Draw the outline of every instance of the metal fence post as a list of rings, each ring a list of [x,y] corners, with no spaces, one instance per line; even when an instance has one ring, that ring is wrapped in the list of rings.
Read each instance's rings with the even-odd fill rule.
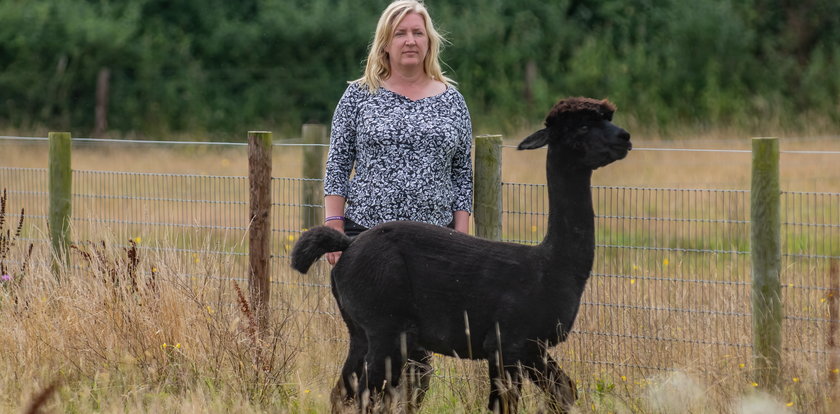
[[[69,263],[68,249],[70,244],[70,223],[72,211],[72,181],[71,158],[71,134],[67,132],[49,132],[49,139],[49,230],[53,252],[53,267],[54,273],[58,278],[60,266]]]
[[[264,332],[267,327],[269,313],[270,283],[270,243],[271,229],[270,224],[272,149],[272,132],[248,131],[248,138],[249,182],[250,192],[249,223],[249,288],[251,304],[256,314],[260,332]]]
[[[319,206],[323,204],[322,182],[316,180],[323,180],[324,169],[323,148],[318,145],[303,146],[303,174],[302,194],[301,223],[302,228],[308,229],[322,223],[323,215]],[[302,136],[305,144],[325,144],[327,140],[327,129],[325,125],[317,124],[304,124],[302,128]]]
[[[474,204],[474,219],[476,236],[492,240],[500,240],[502,235],[501,214],[502,210],[501,193],[501,155],[502,135],[482,135],[475,138]]]
[[[779,144],[777,138],[753,138],[752,143],[751,218],[752,301],[753,337],[753,354],[755,381],[764,389],[771,390],[777,386],[781,368],[781,339],[783,312],[782,314],[780,271],[781,262],[780,221]]]

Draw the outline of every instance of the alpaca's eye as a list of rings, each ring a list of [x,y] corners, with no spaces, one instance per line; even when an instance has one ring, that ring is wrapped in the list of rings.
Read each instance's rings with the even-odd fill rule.
[[[577,131],[579,134],[583,134],[588,132],[589,128],[588,126],[584,125],[585,126],[580,126]]]

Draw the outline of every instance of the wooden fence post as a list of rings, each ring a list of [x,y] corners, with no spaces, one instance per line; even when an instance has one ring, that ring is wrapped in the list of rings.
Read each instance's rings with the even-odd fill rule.
[[[271,194],[272,146],[272,132],[248,131],[248,138],[249,182],[250,192],[249,223],[249,289],[251,305],[254,309],[261,333],[267,328],[269,313],[270,283],[270,238],[271,234],[270,217]]]
[[[502,233],[502,224],[501,216],[502,212],[501,191],[501,155],[502,135],[482,135],[475,138],[474,204],[474,219],[476,236],[492,240],[500,240]]]
[[[752,302],[753,338],[753,356],[755,381],[764,389],[771,390],[776,388],[780,374],[781,360],[781,339],[783,312],[782,314],[780,270],[781,266],[780,216],[779,143],[777,138],[753,138],[752,144],[751,219]]]
[[[49,139],[49,229],[54,258],[53,263],[54,274],[58,277],[60,267],[69,263],[68,249],[70,244],[70,222],[72,210],[72,181],[71,158],[71,134],[67,132],[49,132]]]
[[[322,190],[323,186],[324,158],[324,151],[322,146],[318,145],[327,143],[327,129],[325,125],[315,124],[304,124],[302,128],[302,136],[305,144],[312,144],[303,147],[303,171],[301,219],[301,227],[307,229],[311,228],[322,223],[323,215],[321,206],[323,202]]]
[[[832,406],[840,401],[840,395],[837,388],[838,378],[840,375],[840,352],[836,338],[838,330],[840,326],[840,260],[832,257],[829,261],[829,290],[828,295],[829,320],[827,336],[827,351],[829,352],[828,363],[829,396]]]

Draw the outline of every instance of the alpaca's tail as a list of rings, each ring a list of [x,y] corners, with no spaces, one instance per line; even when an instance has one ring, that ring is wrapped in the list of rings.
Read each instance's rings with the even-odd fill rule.
[[[325,253],[336,251],[344,251],[350,244],[352,240],[347,236],[337,230],[324,226],[317,226],[302,234],[300,238],[295,245],[291,254],[291,267],[302,273],[306,273],[312,264]]]

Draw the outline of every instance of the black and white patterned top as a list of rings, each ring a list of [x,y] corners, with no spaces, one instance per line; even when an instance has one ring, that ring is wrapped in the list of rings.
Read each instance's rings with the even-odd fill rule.
[[[338,104],[333,117],[330,144],[324,183],[326,195],[339,195],[346,199],[345,216],[357,223],[368,228],[384,222],[400,220],[410,220],[445,226],[453,220],[453,212],[459,210],[472,211],[472,168],[470,154],[472,142],[472,130],[469,112],[463,97],[457,90],[450,86],[441,94],[413,101],[403,96],[383,88],[372,94],[366,86],[354,83],[349,85]],[[355,176],[349,178],[355,162]]]

